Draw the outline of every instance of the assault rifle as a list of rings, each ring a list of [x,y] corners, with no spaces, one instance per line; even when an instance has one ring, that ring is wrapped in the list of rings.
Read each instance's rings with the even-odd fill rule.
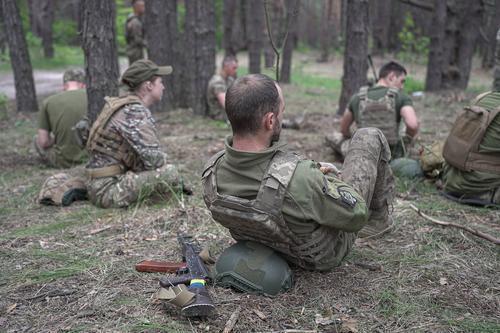
[[[372,58],[370,54],[368,54],[367,57],[369,65],[373,73],[374,78],[375,82],[375,85],[378,80],[378,77],[373,63]]]
[[[209,278],[209,272],[203,261],[199,256],[201,249],[198,243],[190,236],[180,235],[177,237],[182,249],[183,259],[185,266],[177,270],[176,275],[162,277],[159,282],[160,286],[167,289],[174,294],[171,302],[181,307],[181,313],[185,316],[189,317],[196,316],[207,316],[213,311],[215,307],[211,298],[205,286],[206,282]]]

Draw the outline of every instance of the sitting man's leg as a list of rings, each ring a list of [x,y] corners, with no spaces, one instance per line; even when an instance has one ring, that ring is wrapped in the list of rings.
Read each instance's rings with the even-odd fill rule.
[[[325,141],[326,145],[333,149],[335,153],[339,154],[344,159],[349,149],[350,139],[348,139],[344,138],[342,134],[339,132],[334,131],[331,135],[329,135],[325,136]]]
[[[392,202],[394,195],[394,179],[389,164],[391,156],[390,149],[384,136],[381,131],[375,128],[364,128],[357,130],[351,141],[349,149],[344,162],[342,170],[342,177],[345,182],[349,184],[362,195],[369,204],[370,214],[368,224],[357,235],[362,237],[375,236],[388,232],[392,226],[392,222],[389,216],[389,206]]]
[[[88,185],[89,198],[91,202],[97,206],[104,208],[118,208],[127,207],[136,202],[142,196],[146,197],[157,194],[168,194],[174,191],[178,191],[182,190],[182,183],[176,167],[170,163],[158,169],[136,173],[130,171],[123,175],[100,178],[90,181]]]

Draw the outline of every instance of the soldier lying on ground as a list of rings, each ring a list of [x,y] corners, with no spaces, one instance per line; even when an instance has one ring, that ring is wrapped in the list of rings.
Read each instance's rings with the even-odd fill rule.
[[[106,104],[91,128],[87,144],[90,156],[86,169],[88,180],[87,187],[90,201],[99,207],[126,207],[137,201],[140,196],[151,194],[167,194],[173,191],[181,190],[183,186],[177,170],[175,166],[167,163],[167,154],[161,150],[161,146],[156,132],[155,121],[148,107],[162,99],[164,87],[160,76],[171,74],[172,70],[170,66],[159,67],[150,60],[138,60],[125,71],[120,81],[129,88],[129,93],[123,97],[106,98]]]
[[[266,245],[282,254],[287,260],[307,269],[327,270],[338,266],[351,249],[357,235],[370,236],[379,235],[391,229],[389,206],[393,198],[394,182],[388,163],[390,159],[390,150],[386,140],[380,130],[373,128],[360,129],[353,137],[340,177],[330,173],[331,169],[320,169],[321,165],[289,151],[279,140],[285,105],[281,89],[278,84],[265,75],[255,74],[238,78],[226,93],[226,110],[234,135],[226,139],[225,150],[212,157],[205,166],[202,178],[205,202],[215,220],[228,228],[235,240],[247,240]]]
[[[500,205],[500,119],[498,115],[500,103],[500,91],[493,91],[479,95],[474,101],[459,114],[446,141],[443,152],[446,162],[443,174],[444,192],[445,196],[453,200],[463,203],[479,205]]]
[[[44,100],[43,105],[38,117],[38,132],[34,139],[34,146],[43,163],[54,168],[68,168],[83,163],[87,157],[86,151],[78,145],[74,135],[71,129],[80,119],[86,115],[87,109],[87,94],[85,89],[85,73],[81,70],[67,70],[63,76],[63,91]]]
[[[351,136],[350,127],[355,122],[358,128],[373,127],[379,128],[385,136],[391,149],[392,154],[392,158],[403,157],[406,146],[410,144],[418,132],[419,124],[413,105],[411,98],[402,91],[406,78],[407,71],[404,67],[395,62],[390,62],[381,67],[379,74],[379,79],[374,87],[362,87],[358,93],[352,96],[340,122],[340,129],[341,133],[336,132],[326,136],[326,143],[336,152],[343,156],[348,152],[349,140]],[[399,135],[399,126],[402,119],[406,126],[406,134],[402,139]]]

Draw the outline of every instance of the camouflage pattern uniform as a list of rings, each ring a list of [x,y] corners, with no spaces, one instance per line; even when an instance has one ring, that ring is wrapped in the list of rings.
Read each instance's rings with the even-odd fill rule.
[[[87,185],[89,198],[91,202],[100,207],[106,208],[113,207],[126,207],[135,202],[143,196],[154,194],[165,195],[182,187],[178,173],[174,165],[167,164],[167,154],[160,150],[160,143],[156,131],[155,122],[149,109],[141,104],[135,103],[126,105],[114,113],[106,125],[106,129],[114,136],[123,139],[128,147],[127,159],[129,160],[128,164],[102,152],[90,151],[91,156],[87,168],[90,172],[111,166],[118,165],[123,172],[112,176],[90,178]]]
[[[220,93],[226,93],[226,92],[230,85],[234,82],[234,78],[229,76],[225,79],[219,74],[215,74],[210,80],[207,87],[207,102],[209,107],[208,116],[213,119],[220,120],[227,120],[227,118],[224,107],[221,106],[216,96]]]
[[[127,19],[126,23],[125,32],[125,36],[127,45],[126,49],[126,53],[129,60],[129,65],[136,61],[144,58],[144,48],[146,47],[145,43],[143,22],[141,17],[131,13]]]
[[[300,158],[286,151],[284,144],[276,143],[266,150],[254,153],[233,150],[231,139],[226,140],[226,152],[215,155],[207,164],[203,173],[204,199],[215,220],[229,228],[234,238],[238,240],[252,240],[268,246],[279,252],[288,260],[306,269],[325,270],[338,266],[351,249],[358,231],[368,228],[379,230],[387,225],[389,218],[389,206],[393,198],[394,182],[388,163],[390,159],[390,150],[386,140],[380,130],[373,128],[361,129],[353,136],[343,169],[341,178],[320,172],[318,163]]]

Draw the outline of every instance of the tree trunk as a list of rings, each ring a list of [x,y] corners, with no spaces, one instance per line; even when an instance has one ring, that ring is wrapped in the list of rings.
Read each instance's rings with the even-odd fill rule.
[[[444,44],[445,60],[445,68],[443,68],[443,75],[442,88],[447,88],[465,89],[467,86],[471,68],[472,58],[477,40],[479,35],[479,28],[481,20],[483,8],[482,3],[478,1],[461,0],[448,3],[448,7],[446,29],[446,35]]]
[[[370,13],[373,13],[371,24],[371,36],[373,41],[372,50],[372,55],[383,55],[388,48],[389,44],[389,35],[391,20],[391,0],[380,0],[375,2],[371,2],[371,9]]]
[[[180,80],[175,78],[182,72],[180,63],[181,57],[176,57],[175,52],[178,48],[177,5],[177,0],[148,0],[146,8],[145,17],[148,17],[145,21],[145,34],[147,38],[148,50],[149,59],[161,66],[166,65],[172,65],[175,71],[170,75],[163,77],[163,82],[166,87],[163,98],[161,103],[154,107],[154,111],[164,111],[169,110],[180,103],[178,100]]]
[[[6,29],[5,26],[3,19],[2,9],[2,5],[0,3],[0,54],[3,55],[5,54],[7,45],[6,42],[7,44],[5,29]]]
[[[235,24],[237,17],[238,2],[234,0],[224,0],[223,7],[223,45],[225,52],[226,56],[230,55],[235,56],[237,52],[234,45],[232,41],[233,33],[233,28]]]
[[[332,44],[332,37],[334,33],[334,30],[332,22],[333,0],[323,0],[322,6],[321,21],[320,47],[321,51],[320,56],[317,62],[327,62],[329,57],[330,51]]]
[[[195,114],[200,115],[206,115],[207,109],[206,98],[206,88],[211,77],[215,70],[216,43],[215,40],[215,0],[191,0],[185,2],[186,10],[186,23],[185,34],[186,46],[185,51],[186,65],[185,70],[189,72],[188,78],[189,90],[189,104]]]
[[[246,16],[248,44],[249,64],[249,73],[261,73],[261,54],[263,46],[264,26],[264,15],[263,0],[255,0],[246,4]]]
[[[497,32],[496,38],[495,59],[494,79],[493,84],[493,89],[496,91],[500,91],[500,28]]]
[[[0,0],[0,4],[2,8],[1,12],[5,26],[7,40],[15,83],[17,111],[21,112],[25,111],[34,112],[38,110],[35,87],[33,77],[33,73],[26,41],[24,35],[20,13],[16,1],[6,0]]]
[[[31,26],[31,29],[34,35],[41,38],[45,58],[53,58],[54,54],[53,41],[53,31],[52,27],[54,22],[55,6],[54,0],[29,0],[28,3],[30,14],[29,14]]]
[[[267,8],[269,16],[270,22],[271,35],[275,44],[278,49],[282,47],[282,44],[284,36],[284,31],[286,28],[286,20],[285,5],[284,0],[274,0],[272,1],[268,1],[268,6]],[[275,66],[276,56],[275,52],[272,47],[267,31],[267,25],[266,28],[266,33],[264,38],[265,42],[264,56],[265,58],[265,67],[270,68]]]
[[[446,1],[438,0],[434,0],[434,16],[432,21],[433,31],[431,38],[429,49],[429,55],[427,69],[425,88],[426,91],[436,91],[440,89],[442,85],[442,69],[444,65],[444,60],[443,46],[445,39],[445,30],[447,11]]]
[[[367,83],[367,68],[368,39],[369,5],[368,0],[349,0],[347,6],[346,31],[346,39],[343,66],[342,89],[339,102],[338,114],[342,115],[344,112],[349,99],[359,88]]]
[[[280,82],[285,83],[291,83],[291,71],[292,57],[293,51],[296,45],[298,36],[297,25],[298,27],[297,20],[298,18],[300,5],[299,0],[285,0],[287,15],[288,36],[283,48],[282,65],[281,64]]]
[[[90,124],[93,123],[103,107],[105,96],[116,96],[118,93],[118,86],[119,70],[115,30],[115,0],[87,0],[83,2],[83,47],[85,58],[85,63],[88,103],[88,116]]]

